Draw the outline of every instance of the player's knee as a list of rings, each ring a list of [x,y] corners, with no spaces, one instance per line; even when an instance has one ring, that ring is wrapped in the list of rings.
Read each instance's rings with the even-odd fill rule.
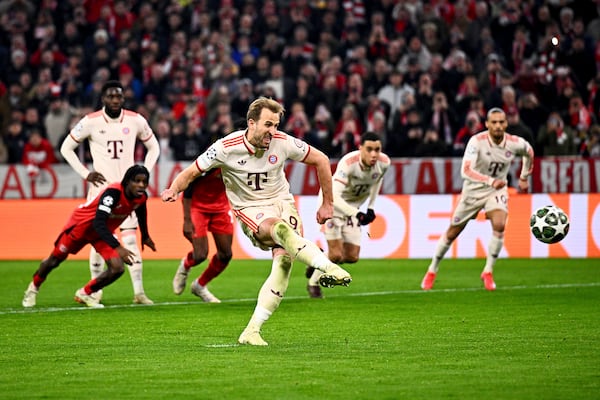
[[[281,256],[279,261],[279,265],[283,270],[288,271],[291,269],[292,265],[292,260],[289,254],[285,254]]]
[[[115,276],[117,277],[123,274],[125,269],[125,265],[121,259],[119,258],[114,258],[106,261],[107,265],[107,271],[110,276]]]
[[[219,251],[217,254],[218,259],[223,263],[227,264],[228,263],[229,263],[232,258],[232,251],[230,250],[228,251]]]
[[[274,223],[271,230],[271,235],[273,239],[277,244],[282,245],[295,234],[292,228],[285,222],[280,220]]]
[[[196,265],[206,260],[208,254],[207,250],[198,250],[194,249],[193,253],[194,261],[196,264]]]

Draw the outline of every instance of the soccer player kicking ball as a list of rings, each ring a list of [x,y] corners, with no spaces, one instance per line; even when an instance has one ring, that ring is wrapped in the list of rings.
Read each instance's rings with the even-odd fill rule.
[[[356,263],[359,258],[361,238],[361,226],[369,224],[375,220],[374,204],[381,188],[383,177],[390,165],[390,159],[382,150],[381,138],[373,132],[367,132],[362,135],[359,150],[353,151],[342,157],[338,163],[333,179],[334,217],[325,222],[325,237],[327,241],[329,259],[338,264],[343,263]],[[311,267],[307,267],[306,274],[308,281],[307,289],[310,297],[315,298],[321,298],[322,294],[318,281],[322,272]],[[358,210],[368,198],[367,213]]]
[[[34,307],[40,287],[51,271],[57,267],[71,254],[77,254],[87,243],[91,244],[106,261],[108,268],[75,292],[75,300],[93,308],[102,308],[103,306],[93,294],[117,280],[124,272],[125,264],[131,264],[135,258],[135,254],[121,245],[113,235],[116,228],[134,211],[138,218],[142,239],[142,250],[145,245],[156,251],[156,247],[148,232],[146,202],[148,198],[146,191],[149,180],[149,172],[144,166],[135,165],[126,171],[122,181],[110,185],[95,198],[75,209],[56,241],[50,256],[42,261],[26,291],[22,303],[23,307]]]
[[[317,221],[321,224],[333,216],[332,180],[329,159],[325,154],[302,141],[278,130],[284,107],[274,100],[261,97],[251,103],[246,116],[247,129],[234,132],[214,143],[189,166],[176,176],[170,187],[162,192],[162,201],[176,202],[177,196],[202,172],[215,168],[221,168],[227,195],[234,213],[241,225],[242,229],[255,246],[265,250],[271,249],[273,257],[271,272],[260,290],[255,310],[247,326],[238,339],[239,344],[267,346],[260,334],[260,329],[279,305],[288,286],[293,258],[324,272],[319,283],[324,286],[349,285],[352,279],[349,273],[332,262],[320,250],[317,245],[301,236],[302,226],[284,171],[285,161],[290,159],[314,166],[323,192],[322,203],[317,211]]]
[[[464,229],[467,223],[476,216],[483,208],[492,226],[492,236],[488,245],[488,254],[481,278],[486,289],[491,291],[497,289],[493,277],[493,269],[498,256],[503,246],[504,232],[508,214],[508,201],[507,178],[511,162],[518,156],[522,156],[522,167],[518,184],[519,191],[526,192],[529,187],[528,180],[533,168],[534,152],[530,144],[522,138],[505,132],[507,121],[505,113],[502,109],[496,107],[488,110],[486,124],[487,129],[471,137],[468,141],[462,161],[461,172],[464,181],[459,202],[454,210],[450,225],[446,232],[440,237],[427,272],[421,283],[421,289],[426,290],[432,289],[438,272],[440,262],[453,242]]]

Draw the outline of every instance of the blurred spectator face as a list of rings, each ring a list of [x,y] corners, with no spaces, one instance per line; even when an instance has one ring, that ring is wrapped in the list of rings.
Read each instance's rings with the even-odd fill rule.
[[[26,55],[24,51],[20,49],[17,49],[12,51],[11,58],[11,62],[14,68],[16,69],[20,69],[25,65],[26,61]]]
[[[26,109],[24,120],[25,118],[25,122],[32,124],[35,124],[39,122],[39,113],[36,107],[30,107]]]
[[[37,130],[32,130],[29,137],[29,142],[32,146],[37,147],[39,147],[40,146],[42,141],[42,137],[39,131]]]
[[[19,82],[23,88],[29,88],[31,87],[33,83],[33,79],[30,73],[28,72],[24,72],[20,74],[19,78]]]
[[[574,110],[578,110],[582,108],[582,102],[581,98],[577,97],[570,99],[570,108]]]
[[[421,40],[418,36],[414,36],[410,39],[409,43],[409,47],[410,51],[415,52],[420,52],[422,44]]]

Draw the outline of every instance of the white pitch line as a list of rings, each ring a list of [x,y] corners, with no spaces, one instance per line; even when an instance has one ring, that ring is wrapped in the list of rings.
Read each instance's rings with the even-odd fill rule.
[[[336,294],[327,297],[331,298],[380,296],[400,294],[424,294],[447,293],[466,292],[485,291],[481,286],[476,288],[458,288],[436,289],[428,291],[424,291],[420,289],[410,290],[371,292],[343,294]],[[0,310],[0,315],[23,314],[46,313],[68,311],[90,311],[103,310],[79,306],[72,307],[57,307],[35,308],[26,309],[22,308],[11,308]],[[592,282],[590,283],[541,284],[529,286],[523,285],[500,287],[495,291],[506,291],[532,289],[554,289],[573,288],[600,287],[600,282]],[[168,302],[156,303],[153,305],[136,305],[132,304],[110,305],[104,307],[103,309],[113,309],[140,308],[162,306],[201,305],[211,307],[217,305],[206,304],[199,301],[185,301],[183,302]],[[228,299],[222,300],[222,303],[232,303],[255,302],[257,298],[241,298],[239,299]],[[286,296],[285,299],[292,300],[306,299],[306,296]],[[225,348],[230,345],[224,345]]]

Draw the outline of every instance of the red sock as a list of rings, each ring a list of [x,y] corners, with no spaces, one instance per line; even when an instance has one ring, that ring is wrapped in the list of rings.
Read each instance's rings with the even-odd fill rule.
[[[218,258],[216,254],[211,258],[209,265],[198,279],[198,283],[202,286],[206,286],[210,281],[216,277],[227,267],[228,263],[224,263]]]
[[[87,283],[83,289],[86,294],[89,295],[94,292],[102,288],[97,288],[93,287],[97,284],[97,280],[94,278]]]
[[[187,255],[184,261],[184,265],[183,263],[185,269],[188,270],[194,266],[196,265],[196,263],[193,256],[193,252],[191,250]]]
[[[36,288],[39,288],[43,283],[46,279],[47,278],[43,278],[36,274],[34,274],[33,279],[33,283]]]

